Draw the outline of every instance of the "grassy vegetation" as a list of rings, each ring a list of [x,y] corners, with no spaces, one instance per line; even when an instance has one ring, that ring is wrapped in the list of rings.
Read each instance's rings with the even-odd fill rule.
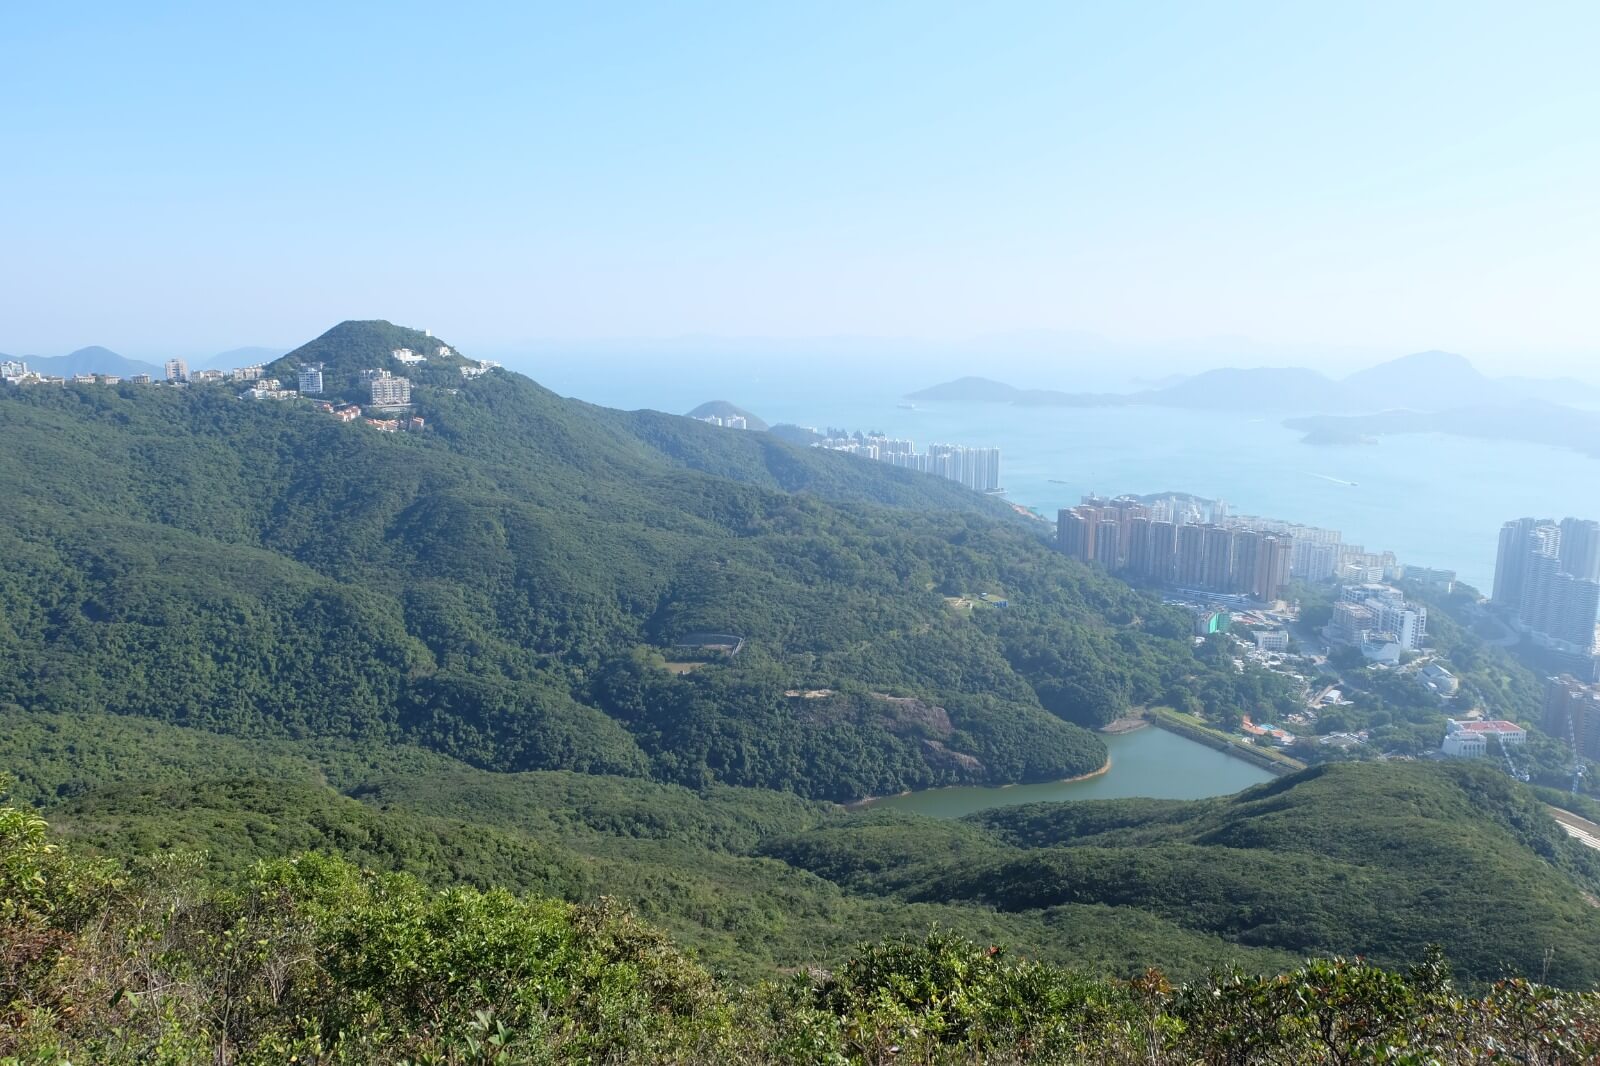
[[[0,1061],[28,1065],[74,1061],[259,1064],[292,1062],[581,1063],[1082,1063],[1172,1066],[1181,1063],[1481,1062],[1583,1063],[1600,1053],[1600,998],[1508,980],[1476,996],[1458,992],[1442,962],[1431,955],[1403,974],[1340,959],[1313,962],[1265,979],[1226,970],[1178,987],[1155,970],[1122,982],[1012,956],[999,946],[942,932],[860,946],[839,967],[740,985],[706,971],[655,929],[611,902],[588,906],[473,887],[435,891],[403,873],[377,876],[337,859],[308,855],[257,863],[238,876],[207,875],[180,856],[129,866],[86,860],[52,842],[42,821],[25,810],[0,806]]]
[[[612,896],[664,928],[716,970],[752,980],[779,967],[839,964],[857,941],[924,932],[933,923],[976,939],[1012,943],[1038,958],[1130,978],[1152,964],[1185,979],[1231,963],[1256,972],[1290,967],[1303,955],[1359,951],[1387,964],[1404,965],[1438,942],[1464,977],[1476,984],[1512,971],[1584,988],[1600,973],[1598,915],[1587,896],[1600,896],[1595,860],[1548,819],[1539,798],[1489,767],[1356,764],[1320,768],[1221,800],[1091,802],[1014,808],[953,823],[886,812],[854,812],[780,793],[713,785],[699,791],[641,780],[553,771],[495,774],[416,749],[238,739],[135,719],[39,715],[29,728],[0,735],[0,764],[31,772],[17,792],[44,804],[48,819],[77,850],[131,862],[151,854],[187,854],[216,876],[239,876],[255,862],[311,850],[337,854],[377,870],[407,872],[434,886],[506,887],[581,903]]]

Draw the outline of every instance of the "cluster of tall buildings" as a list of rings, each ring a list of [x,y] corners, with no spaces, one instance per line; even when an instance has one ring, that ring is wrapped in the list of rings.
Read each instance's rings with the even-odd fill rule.
[[[1265,600],[1279,598],[1290,577],[1312,583],[1334,581],[1357,584],[1379,582],[1393,577],[1400,569],[1392,552],[1368,552],[1362,546],[1343,542],[1339,531],[1256,516],[1232,514],[1224,501],[1199,499],[1182,493],[1156,496],[1084,497],[1080,505],[1058,513],[1058,546],[1066,553],[1133,578],[1209,592],[1241,594]],[[1106,521],[1116,525],[1115,542],[1099,533]],[[1283,574],[1281,554],[1288,550],[1288,573]]]
[[[1134,497],[1103,498],[1091,496],[1075,507],[1058,512],[1058,547],[1067,554],[1132,578],[1217,593],[1242,595],[1269,602],[1281,598],[1290,579],[1293,547],[1292,538],[1273,532],[1225,523],[1227,516],[1214,514],[1208,522],[1183,521],[1189,516]]]
[[[1000,449],[992,447],[970,447],[947,444],[931,444],[926,453],[917,453],[913,441],[876,434],[853,436],[830,430],[829,435],[813,446],[862,456],[892,465],[934,474],[960,483],[977,492],[998,492],[1001,488]]]
[[[1593,654],[1596,643],[1596,625],[1600,610],[1600,522],[1567,517],[1558,523],[1548,519],[1522,518],[1505,523],[1500,532],[1492,601],[1509,614],[1546,646],[1583,655]]]
[[[1247,528],[1289,539],[1292,544],[1291,573],[1294,578],[1310,583],[1337,581],[1344,583],[1366,584],[1388,580],[1400,570],[1398,561],[1393,552],[1369,552],[1362,545],[1343,542],[1341,531],[1250,515],[1225,515],[1217,522],[1236,528]]]
[[[1330,620],[1324,631],[1331,643],[1359,648],[1369,661],[1398,663],[1403,653],[1417,650],[1427,634],[1427,611],[1425,607],[1408,602],[1399,590],[1380,584],[1363,584],[1344,587],[1339,600],[1333,606]]]

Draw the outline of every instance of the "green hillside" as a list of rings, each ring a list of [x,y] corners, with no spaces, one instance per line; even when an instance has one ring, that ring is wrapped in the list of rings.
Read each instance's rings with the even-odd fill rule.
[[[8,389],[0,399],[0,611],[0,700],[30,709],[128,713],[235,735],[401,740],[496,770],[559,769],[776,788],[833,800],[943,784],[1040,780],[1086,772],[1103,762],[1103,745],[1081,727],[1195,683],[1222,700],[1257,682],[1190,653],[1182,619],[1141,594],[1062,558],[994,503],[942,480],[654,413],[619,413],[559,398],[517,375],[498,374],[416,391],[427,432],[386,435],[294,403],[242,403],[221,391],[118,388]],[[386,324],[346,323],[298,351],[349,373],[414,335]],[[1005,592],[1011,611],[955,612],[946,599],[980,591]],[[682,644],[700,632],[731,633],[745,642],[732,660]],[[786,691],[832,691],[831,697],[801,700]]]
[[[890,816],[816,828],[769,842],[764,851],[856,892],[906,900],[979,903],[1007,914],[1041,914],[1066,904],[1134,908],[1226,942],[1296,954],[1355,953],[1396,966],[1421,958],[1430,943],[1444,945],[1457,972],[1479,981],[1516,972],[1575,988],[1600,985],[1600,856],[1566,837],[1529,790],[1488,765],[1363,764],[1324,765],[1229,797],[1198,802],[1106,801],[1021,806],[984,812],[957,823],[910,821]]]
[[[1247,711],[1285,699],[1282,680],[1236,664],[1218,641],[1193,645],[1186,614],[1062,556],[1003,505],[940,479],[652,412],[621,413],[558,397],[523,377],[499,371],[467,380],[443,364],[415,376],[421,432],[384,433],[297,402],[241,402],[227,390],[110,386],[0,389],[0,768],[77,856],[101,856],[134,880],[169,866],[216,894],[220,922],[266,864],[311,851],[405,878],[407,906],[432,908],[435,890],[500,901],[504,889],[578,906],[609,895],[741,985],[807,965],[850,966],[855,944],[941,929],[1097,974],[1131,979],[1153,964],[1185,980],[1231,964],[1253,973],[1289,970],[1302,956],[1359,952],[1394,968],[1421,962],[1436,943],[1472,987],[1518,972],[1579,989],[1600,983],[1600,870],[1524,789],[1491,768],[1376,763],[1321,768],[1231,797],[1197,803],[1118,802],[1018,808],[955,823],[841,809],[835,803],[909,788],[1047,780],[1099,768],[1106,750],[1092,730],[1132,706],[1167,703]],[[385,323],[344,323],[301,351],[349,375],[418,336]],[[365,877],[335,864],[333,881]]]
[[[1261,969],[1290,965],[1292,955],[1240,947],[1134,910],[1112,915],[1103,908],[1058,908],[1052,916],[1002,915],[983,905],[903,902],[851,894],[824,879],[761,855],[767,841],[820,825],[853,821],[842,809],[777,792],[716,786],[696,791],[637,779],[559,772],[497,773],[482,771],[420,749],[329,741],[237,738],[128,717],[39,713],[9,717],[0,737],[0,766],[20,769],[13,796],[39,806],[76,849],[135,862],[152,855],[190,855],[215,875],[238,875],[260,860],[311,850],[339,854],[377,870],[408,872],[439,888],[459,884],[529,891],[582,903],[610,895],[667,929],[718,969],[755,981],[783,967],[842,960],[858,942],[888,935],[919,935],[933,924],[984,940],[1026,944],[1039,957],[1133,975],[1155,958],[1176,975],[1196,976],[1223,962]]]
[[[386,321],[346,321],[304,345],[266,364],[263,375],[293,382],[301,365],[323,364],[324,397],[361,403],[368,397],[360,376],[363,370],[383,370],[412,381],[442,387],[452,387],[461,384],[460,367],[477,363],[466,359],[447,344],[424,331],[394,325]],[[393,357],[394,351],[408,350],[427,361],[411,366]],[[440,348],[450,348],[441,355]]]
[[[715,786],[697,791],[636,779],[559,772],[490,773],[414,748],[227,737],[125,717],[34,714],[0,734],[0,764],[27,771],[15,794],[42,805],[54,827],[77,848],[132,862],[151,855],[194,854],[214,875],[239,875],[258,861],[309,850],[339,854],[377,870],[407,872],[435,886],[503,887],[582,903],[610,895],[666,929],[718,969],[752,981],[783,967],[838,963],[860,941],[940,927],[979,940],[1011,944],[1048,961],[1131,978],[1152,964],[1185,979],[1228,963],[1256,972],[1284,969],[1307,955],[1359,952],[1391,966],[1409,965],[1439,943],[1460,975],[1475,984],[1520,972],[1571,987],[1591,987],[1597,971],[1596,861],[1561,832],[1527,790],[1487,767],[1347,764],[1319,768],[1228,798],[1201,802],[1105,801],[1006,808],[956,823],[878,812],[852,813],[778,792]]]
[[[0,805],[0,1056],[10,1063],[118,1062],[201,1063],[793,1063],[1084,1063],[1166,1066],[1194,1063],[1513,1062],[1576,1066],[1600,1055],[1600,998],[1511,979],[1479,993],[1458,990],[1443,960],[1431,955],[1401,973],[1346,959],[1318,960],[1261,978],[1228,969],[1176,986],[1156,969],[1123,982],[1013,955],[996,943],[938,931],[857,946],[838,966],[741,984],[708,970],[615,900],[588,904],[460,886],[438,890],[407,874],[381,874],[315,853],[261,861],[236,874],[206,870],[192,855],[169,853],[131,865],[90,858],[29,811]],[[435,840],[424,832],[414,850],[430,852]]]

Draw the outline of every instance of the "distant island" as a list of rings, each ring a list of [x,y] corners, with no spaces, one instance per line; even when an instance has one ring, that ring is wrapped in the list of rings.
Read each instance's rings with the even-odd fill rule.
[[[910,401],[964,404],[1003,403],[1018,406],[1091,407],[1147,405],[1222,411],[1268,411],[1286,413],[1372,413],[1399,406],[1418,411],[1447,411],[1459,408],[1501,406],[1507,402],[1600,401],[1600,389],[1572,379],[1492,378],[1482,374],[1466,358],[1449,352],[1431,351],[1409,355],[1336,379],[1303,367],[1219,368],[1151,388],[1125,393],[1087,393],[1021,388],[988,378],[968,376],[907,394]]]
[[[1381,436],[1412,433],[1442,433],[1482,439],[1519,441],[1572,449],[1600,459],[1600,413],[1538,401],[1525,401],[1518,403],[1427,412],[1396,410],[1357,416],[1320,415],[1288,419],[1283,425],[1304,432],[1304,444],[1333,445],[1372,443]]]

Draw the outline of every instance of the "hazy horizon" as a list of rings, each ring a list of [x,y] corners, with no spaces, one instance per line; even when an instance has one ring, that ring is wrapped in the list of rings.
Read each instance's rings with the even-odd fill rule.
[[[444,19],[428,8],[195,10],[103,4],[18,9],[10,21],[0,192],[14,205],[0,277],[0,351],[51,355],[97,343],[138,359],[307,340],[343,318],[381,317],[426,327],[482,355],[670,344],[683,337],[770,338],[804,349],[802,338],[865,338],[904,357],[999,334],[1095,334],[1157,375],[1215,365],[1309,365],[1336,373],[1430,347],[1463,353],[1487,372],[1583,373],[1597,355],[1588,279],[1600,248],[1600,152],[1592,119],[1600,94],[1587,51],[1600,10],[1572,4],[1532,12],[1366,4],[1325,12],[1250,3],[1219,9],[1068,10],[1042,3],[993,10],[902,3],[856,8],[626,7],[602,13],[554,6],[479,5]],[[1039,348],[1040,360],[1093,356]]]
[[[580,357],[618,366],[634,366],[670,355],[694,355],[710,366],[755,361],[750,369],[779,371],[791,360],[805,360],[791,367],[798,371],[815,364],[852,364],[864,359],[888,359],[890,371],[909,389],[934,383],[932,377],[970,375],[1003,379],[1020,386],[1102,388],[1133,386],[1218,368],[1305,367],[1334,378],[1435,347],[1400,351],[1354,351],[1314,345],[1269,345],[1232,337],[1154,345],[1071,331],[1023,330],[953,339],[871,336],[740,337],[705,334],[653,337],[532,338],[520,341],[482,343],[451,331],[397,319],[398,324],[428,329],[469,355],[502,361],[512,368],[531,374],[542,358]],[[236,350],[262,349],[286,354],[337,323],[330,323],[290,343],[132,346],[95,341],[31,351],[0,338],[0,353],[11,356],[52,358],[98,345],[125,357],[158,365],[171,357],[198,364]],[[1487,376],[1569,376],[1584,382],[1600,382],[1587,362],[1574,365],[1517,354],[1456,352]],[[1106,356],[1127,360],[1107,368]]]

